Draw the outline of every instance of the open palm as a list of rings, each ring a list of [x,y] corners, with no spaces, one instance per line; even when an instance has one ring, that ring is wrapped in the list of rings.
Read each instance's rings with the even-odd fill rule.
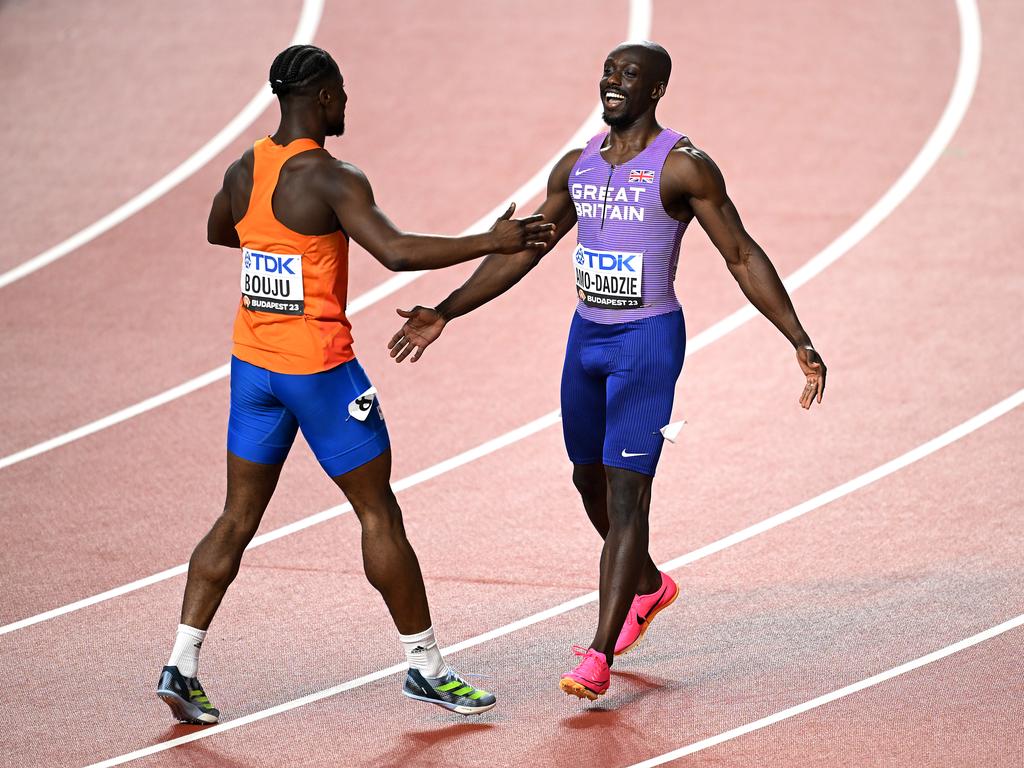
[[[422,355],[426,347],[438,338],[446,325],[446,321],[440,313],[433,309],[421,306],[416,306],[409,310],[395,309],[398,314],[407,319],[402,328],[393,336],[388,345],[391,357],[395,359],[396,363],[401,363],[412,353],[411,362],[416,362]]]

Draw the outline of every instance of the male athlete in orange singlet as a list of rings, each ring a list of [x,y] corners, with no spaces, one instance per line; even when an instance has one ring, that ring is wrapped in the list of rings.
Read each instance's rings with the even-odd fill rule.
[[[370,583],[383,595],[410,663],[402,693],[465,715],[485,712],[495,705],[494,695],[470,685],[444,663],[435,639],[419,564],[404,532],[400,508],[390,488],[391,457],[387,432],[374,388],[353,354],[351,326],[345,315],[350,236],[390,270],[437,269],[491,254],[544,248],[554,232],[540,214],[513,221],[514,203],[488,232],[456,238],[400,232],[376,205],[368,180],[356,167],[333,158],[323,147],[326,135],[342,135],[347,98],[338,66],[327,52],[313,46],[291,46],[276,58],[270,70],[270,82],[281,103],[281,123],[275,135],[261,139],[226,171],[223,188],[216,194],[208,221],[208,241],[242,251],[241,298],[234,327],[227,463],[227,495],[224,511],[191,555],[179,627],[171,657],[161,673],[157,692],[179,720],[200,724],[217,723],[219,716],[197,679],[198,655],[209,625],[274,492],[284,460],[300,427],[323,468],[349,499],[361,525],[364,570]]]

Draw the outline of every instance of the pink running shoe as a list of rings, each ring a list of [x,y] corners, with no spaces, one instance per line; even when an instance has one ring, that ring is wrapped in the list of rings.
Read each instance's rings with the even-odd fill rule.
[[[672,604],[678,596],[679,591],[675,582],[666,574],[662,573],[662,584],[660,590],[647,595],[638,595],[634,598],[615,646],[614,654],[618,656],[627,653],[640,642],[655,616],[662,610]]]
[[[591,649],[585,649],[579,646],[573,646],[574,655],[584,657],[575,669],[562,675],[560,682],[560,689],[567,694],[591,700],[595,700],[608,690],[610,679],[610,671],[605,654]]]

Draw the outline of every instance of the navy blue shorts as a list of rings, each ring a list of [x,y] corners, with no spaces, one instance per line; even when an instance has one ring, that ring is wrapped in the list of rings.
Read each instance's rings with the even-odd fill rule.
[[[277,464],[285,460],[299,427],[325,472],[332,477],[344,474],[378,456],[389,448],[390,441],[375,391],[358,361],[352,360],[323,372],[301,375],[275,373],[232,357],[230,382],[231,398],[227,447],[232,454],[256,463]]]
[[[580,465],[601,463],[651,476],[655,474],[664,439],[659,431],[671,420],[675,386],[683,364],[686,336],[682,311],[678,310],[644,319],[614,324],[598,324],[575,315],[570,328],[561,386],[561,408],[564,439],[570,460]]]

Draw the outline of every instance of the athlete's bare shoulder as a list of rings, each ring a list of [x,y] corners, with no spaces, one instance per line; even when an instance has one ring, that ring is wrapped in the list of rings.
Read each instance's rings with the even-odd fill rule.
[[[686,197],[693,196],[702,197],[711,190],[724,185],[719,168],[708,154],[697,146],[687,137],[682,137],[673,148],[666,159],[662,176],[667,185],[663,185],[663,196],[666,192],[671,197],[678,195]]]
[[[225,199],[229,202],[233,221],[237,223],[242,219],[247,211],[253,186],[254,170],[254,153],[251,147],[245,151],[241,157],[229,165],[224,175],[222,191],[218,195],[226,195]]]
[[[239,158],[229,165],[224,177],[224,188],[233,194],[246,188],[251,189],[254,170],[254,150],[250,147]]]
[[[571,149],[559,159],[554,166],[548,180],[548,189],[549,195],[552,191],[559,190],[563,190],[568,192],[568,184],[571,171],[579,159],[583,151],[583,147]]]
[[[354,194],[361,197],[365,196],[372,200],[372,189],[366,174],[354,164],[335,158],[325,151],[315,152],[309,152],[311,179],[315,189],[328,200],[337,199],[341,196],[347,197]]]

